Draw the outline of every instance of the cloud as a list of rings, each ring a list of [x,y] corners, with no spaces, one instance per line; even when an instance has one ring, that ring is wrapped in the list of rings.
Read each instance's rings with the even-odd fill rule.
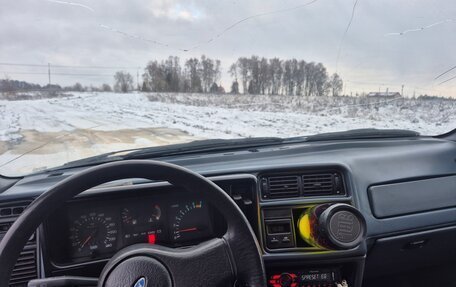
[[[189,4],[184,2],[179,4],[177,1],[171,1],[161,0],[159,1],[154,1],[148,4],[148,8],[151,12],[153,16],[158,18],[165,19],[174,20],[193,21],[198,19],[202,17],[202,11],[195,5],[191,3]]]
[[[324,63],[330,73],[335,72],[338,63],[338,70],[344,80],[351,83],[349,87],[353,92],[360,91],[378,90],[378,85],[354,83],[383,83],[392,87],[399,87],[404,84],[406,93],[411,94],[416,86],[438,94],[456,96],[456,81],[450,81],[441,85],[433,79],[450,66],[456,65],[456,55],[453,48],[456,44],[454,23],[440,22],[456,16],[456,2],[449,0],[438,1],[438,5],[424,1],[398,1],[394,0],[374,1],[359,1],[352,23],[347,33],[343,36],[353,11],[353,1],[339,0],[320,0],[307,6],[302,5],[310,1],[294,0],[281,1],[245,0],[216,1],[210,0],[131,0],[127,1],[121,0],[17,0],[3,2],[0,11],[0,62],[17,62],[43,64],[52,64],[143,67],[149,60],[165,58],[172,54],[181,58],[196,57],[205,54],[210,57],[221,59],[224,70],[223,83],[228,88],[231,79],[227,73],[228,67],[237,57],[255,55],[267,57],[295,58]],[[88,85],[113,81],[109,76],[79,78],[67,76],[54,77],[56,82],[66,85],[78,81]],[[400,37],[384,37],[386,33],[405,31],[415,27],[428,27],[432,23],[442,23],[428,28],[421,32],[409,33]],[[17,78],[44,84],[47,80],[45,76],[20,74]],[[0,71],[15,72],[35,72],[36,69],[16,68],[0,66]],[[337,62],[338,48],[343,37],[343,45]],[[271,11],[284,11],[280,13],[267,13]]]

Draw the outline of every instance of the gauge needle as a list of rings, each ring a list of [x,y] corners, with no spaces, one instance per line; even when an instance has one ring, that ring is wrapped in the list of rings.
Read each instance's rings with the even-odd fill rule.
[[[178,230],[178,232],[190,232],[199,230],[195,227],[191,227],[193,228],[189,228]]]
[[[85,240],[81,246],[81,248],[82,248],[89,242],[92,237],[92,235],[88,236],[86,240]]]

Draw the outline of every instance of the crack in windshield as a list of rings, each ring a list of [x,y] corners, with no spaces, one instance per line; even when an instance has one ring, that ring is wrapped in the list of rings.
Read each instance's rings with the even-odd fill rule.
[[[447,23],[454,23],[455,21],[455,19],[447,19],[440,21],[424,26],[417,28],[408,29],[400,32],[393,32],[387,33],[383,36],[403,36],[409,33],[417,32],[421,32],[428,29]]]
[[[95,13],[95,10],[89,6],[79,3],[74,2],[70,2],[58,0],[46,0],[46,1],[54,3],[67,5],[79,7],[83,8],[93,13]]]
[[[207,40],[195,45],[189,49],[185,49],[185,51],[190,51],[200,47],[205,44],[208,44],[212,42],[237,26],[247,21],[252,20],[256,18],[289,12],[304,8],[317,2],[321,0],[311,0],[309,2],[295,6],[287,8],[270,11],[257,14],[249,16],[237,21],[230,25],[225,28],[218,33],[214,35]]]
[[[342,52],[343,44],[351,26],[355,15],[356,8],[358,4],[359,0],[355,0],[353,5],[350,17],[347,25],[342,36],[338,49],[337,53],[336,64],[336,73],[338,73],[338,69],[341,52]]]

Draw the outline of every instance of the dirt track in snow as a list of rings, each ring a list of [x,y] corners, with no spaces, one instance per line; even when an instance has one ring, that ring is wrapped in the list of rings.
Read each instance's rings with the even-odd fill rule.
[[[3,141],[0,141],[0,166],[13,159],[18,158],[5,166],[4,169],[29,170],[35,170],[49,166],[53,166],[73,160],[96,155],[111,150],[120,150],[163,145],[179,143],[199,139],[184,132],[176,129],[162,128],[141,128],[139,129],[123,129],[114,131],[92,130],[75,129],[71,131],[49,132],[38,132],[35,130],[25,130],[21,131],[22,138],[20,142],[15,144]],[[2,167],[0,167],[0,175],[2,172]]]

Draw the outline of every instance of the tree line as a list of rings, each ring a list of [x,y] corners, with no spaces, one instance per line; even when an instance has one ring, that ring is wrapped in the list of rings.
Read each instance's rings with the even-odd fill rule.
[[[201,58],[191,58],[186,60],[182,67],[179,57],[171,56],[167,59],[162,61],[150,61],[147,65],[143,77],[142,91],[159,92],[182,92],[205,93],[215,93],[224,92],[221,87],[216,83],[220,81],[221,75],[221,64],[220,60],[207,57],[202,54]]]
[[[230,92],[236,94],[241,93],[241,85],[243,94],[295,95],[306,96],[340,95],[343,87],[342,80],[337,73],[329,76],[325,67],[322,63],[307,62],[303,60],[292,59],[284,60],[277,58],[268,59],[263,57],[251,56],[251,58],[241,57],[231,65],[228,71],[233,80],[231,85]],[[192,58],[185,60],[182,66],[179,57],[171,56],[165,60],[159,61],[155,60],[148,63],[145,69],[141,90],[145,92],[182,92],[205,93],[224,93],[223,88],[218,83],[221,77],[221,62],[217,59],[212,59],[202,55],[201,58]],[[133,87],[133,78],[127,73],[118,72],[115,77],[115,88],[121,86],[121,90],[125,92]]]
[[[277,58],[268,59],[255,56],[249,58],[241,57],[234,63],[230,67],[229,72],[234,80],[231,87],[231,91],[235,93],[239,93],[239,82],[242,84],[242,93],[247,94],[290,95],[309,96],[321,96],[330,94],[336,96],[342,92],[343,84],[342,80],[337,73],[329,76],[325,67],[322,63],[307,62],[303,60],[292,59],[284,60]]]
[[[39,92],[50,92],[48,91],[57,92],[68,92],[66,91],[84,92],[88,91],[95,92],[111,92],[112,90],[111,86],[105,83],[98,87],[92,85],[88,86],[84,86],[78,82],[73,85],[69,86],[61,86],[56,84],[46,85],[40,86],[42,85],[30,83],[25,81],[13,80],[7,77],[4,79],[0,79],[0,93],[14,93],[38,91]],[[121,88],[117,87],[117,92],[122,92]],[[133,86],[129,86],[128,89],[131,90]]]

